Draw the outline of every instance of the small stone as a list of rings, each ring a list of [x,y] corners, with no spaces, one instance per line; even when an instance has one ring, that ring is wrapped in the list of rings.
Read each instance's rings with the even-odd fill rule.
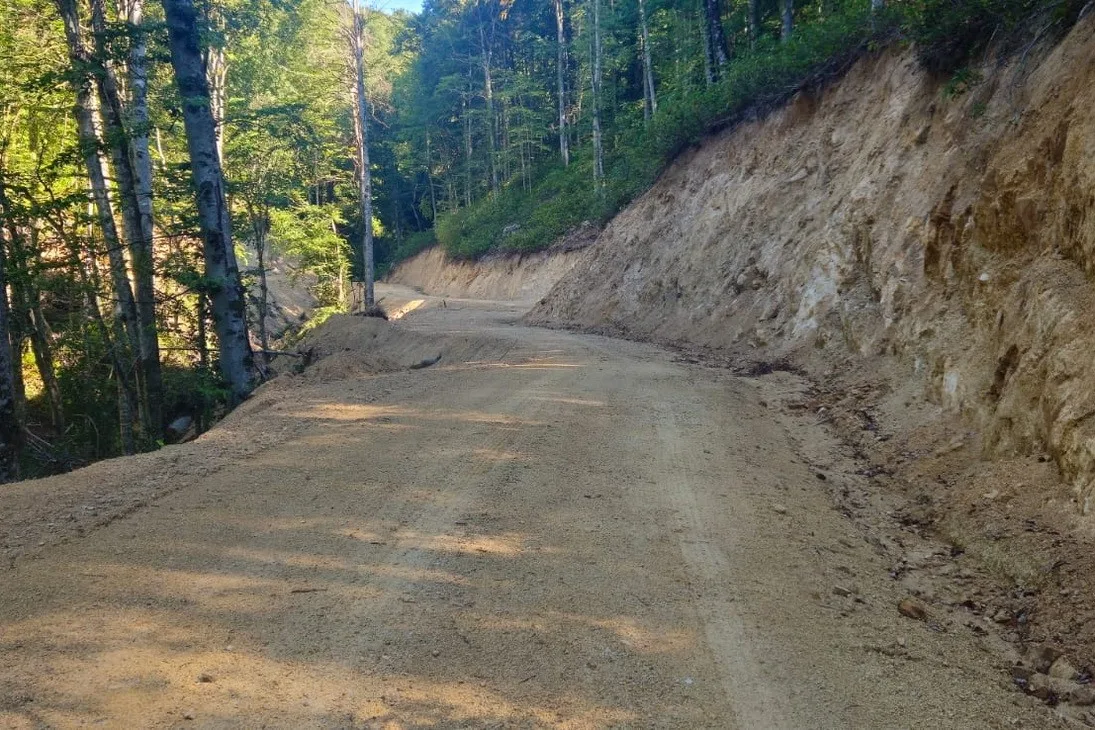
[[[1060,679],[1073,680],[1079,676],[1078,670],[1070,663],[1066,657],[1062,656],[1055,660],[1050,667],[1048,672],[1049,676]]]
[[[997,611],[993,617],[994,622],[1002,624],[1007,623],[1011,621],[1013,617],[1011,613],[1005,609],[1001,609]]]
[[[431,651],[431,656],[435,658],[439,657],[440,653],[440,651],[436,649],[435,649]]]
[[[183,714],[183,719],[190,721],[194,720],[196,716],[193,711],[188,711]]]
[[[204,671],[203,673],[199,674],[197,680],[200,683],[211,683],[215,681],[213,675]]]
[[[853,595],[854,591],[849,589],[842,586],[833,586],[832,593],[837,596],[846,597]]]
[[[1095,689],[1089,685],[1080,685],[1069,692],[1069,701],[1078,706],[1088,706],[1095,705]]]
[[[773,511],[779,514],[787,514],[787,509],[785,505],[779,504],[774,504],[772,507]]]
[[[899,603],[897,608],[900,614],[908,618],[916,620],[923,621],[927,619],[927,610],[921,603],[912,598],[906,598]]]

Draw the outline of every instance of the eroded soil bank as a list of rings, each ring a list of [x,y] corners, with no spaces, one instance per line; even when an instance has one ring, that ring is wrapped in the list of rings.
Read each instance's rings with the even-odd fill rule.
[[[1087,17],[1058,45],[987,63],[956,87],[922,72],[913,53],[892,51],[864,59],[842,80],[814,94],[802,94],[785,108],[710,140],[675,163],[652,190],[615,219],[526,320],[665,343],[686,350],[694,360],[726,365],[744,374],[792,370],[814,383],[803,407],[844,435],[873,485],[867,493],[901,496],[893,516],[905,533],[934,533],[996,576],[997,588],[980,593],[954,579],[946,589],[924,588],[924,599],[1007,628],[1006,637],[1026,656],[1067,650],[1082,668],[1095,659],[1095,556],[1090,489],[1095,471],[1095,292],[1090,277],[1095,265],[1095,19]],[[896,545],[894,575],[905,575],[901,545]],[[962,572],[941,559],[928,571]]]

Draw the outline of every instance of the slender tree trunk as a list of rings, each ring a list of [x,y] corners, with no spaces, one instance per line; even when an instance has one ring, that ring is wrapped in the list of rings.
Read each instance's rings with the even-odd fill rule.
[[[16,368],[21,368],[21,363],[16,358],[12,346],[12,333],[10,311],[7,292],[6,267],[6,241],[2,230],[0,230],[0,483],[19,479],[19,453],[22,441],[22,424],[17,412],[17,392],[15,378]],[[0,209],[0,214],[6,212]]]
[[[431,221],[436,221],[437,215],[437,205],[434,179],[432,174],[431,149],[431,140],[428,130],[425,135],[426,151],[426,171],[431,207]]]
[[[263,349],[262,358],[267,365],[270,359],[269,351],[270,347],[266,322],[269,309],[268,304],[268,289],[266,259],[266,246],[267,224],[265,217],[252,211],[251,216],[256,251],[259,280],[258,323],[260,345]]]
[[[711,41],[708,25],[706,21],[706,0],[700,0],[702,18],[700,19],[699,26],[701,30],[703,54],[704,70],[706,86],[711,87],[716,80],[714,66],[712,62]]]
[[[217,127],[210,104],[210,92],[203,62],[197,16],[192,0],[162,0],[167,22],[172,62],[180,94],[203,245],[206,285],[210,295],[212,314],[219,346],[219,369],[231,392],[233,404],[249,395],[252,388],[253,356],[248,338],[246,318],[246,301],[233,248],[230,218],[225,196],[224,179],[217,143]]]
[[[139,328],[139,345],[144,366],[151,435],[155,438],[162,436],[164,392],[159,350],[154,271],[153,171],[149,139],[150,121],[147,96],[148,79],[147,64],[147,45],[143,17],[143,0],[124,0],[119,5],[133,33],[128,61],[129,98],[127,131],[139,222],[140,236],[129,243],[134,274],[137,313]]]
[[[481,49],[481,61],[484,78],[484,95],[488,125],[490,177],[491,193],[497,193],[499,189],[499,179],[496,160],[498,145],[498,138],[497,121],[494,107],[493,90],[492,63],[493,49],[487,45],[485,32],[481,23],[479,29]]]
[[[75,112],[80,146],[89,181],[91,196],[108,258],[115,299],[113,318],[116,331],[112,354],[115,361],[115,374],[120,392],[119,399],[128,403],[124,419],[120,421],[122,446],[126,454],[135,452],[139,425],[135,420],[138,416],[134,353],[137,347],[138,337],[136,307],[125,260],[122,241],[118,232],[110,199],[102,160],[99,154],[99,140],[96,130],[96,110],[91,76],[92,61],[83,42],[76,0],[56,0],[64,25],[71,65],[70,83],[76,96]]]
[[[358,161],[360,213],[362,217],[363,235],[361,250],[361,265],[364,288],[363,297],[363,307],[369,307],[375,303],[374,288],[374,263],[372,218],[373,214],[372,187],[368,142],[367,101],[365,83],[365,20],[360,10],[357,0],[354,1],[354,27],[351,36],[351,48],[354,58],[354,75],[355,135],[357,143]]]
[[[470,112],[468,108],[467,97],[467,92],[462,96],[462,117],[464,133],[465,175],[464,198],[465,207],[471,207],[472,173],[472,157],[473,151]]]
[[[644,116],[648,121],[657,111],[656,91],[654,81],[648,27],[646,16],[644,0],[638,0],[640,24],[640,34],[643,56],[644,88]]]
[[[784,42],[788,41],[791,37],[793,30],[794,0],[780,0],[781,28],[781,40]]]
[[[592,84],[592,98],[594,165],[594,176],[595,188],[598,193],[602,190],[604,174],[604,158],[600,111],[601,107],[602,63],[602,53],[600,29],[600,0],[592,0],[593,8],[593,27],[592,50],[593,61]]]
[[[556,74],[557,82],[558,129],[560,153],[564,166],[569,166],[570,156],[566,117],[566,88],[567,50],[565,31],[565,17],[563,0],[554,0],[554,7],[557,35]]]
[[[758,0],[748,0],[747,5],[747,27],[751,47],[755,43],[759,35],[759,27]]]
[[[704,6],[706,19],[708,62],[711,66],[713,79],[717,81],[721,74],[721,69],[729,62],[729,49],[722,23],[722,14],[720,0],[704,0]]]
[[[103,0],[91,0],[91,21],[98,63],[97,83],[105,139],[110,152],[125,233],[138,291],[151,289],[151,267],[146,255],[146,232],[142,219],[128,131],[125,127],[125,113],[120,86],[113,63],[108,58],[106,12]],[[162,392],[152,392],[148,380],[150,372],[161,388],[156,327],[153,306],[146,307],[145,314],[152,319],[146,322],[135,297],[134,312],[139,367],[135,373],[138,387],[141,420],[145,426],[145,435],[152,441],[160,439],[161,419],[159,407],[152,407],[152,401],[162,402]],[[138,260],[144,265],[138,267]]]

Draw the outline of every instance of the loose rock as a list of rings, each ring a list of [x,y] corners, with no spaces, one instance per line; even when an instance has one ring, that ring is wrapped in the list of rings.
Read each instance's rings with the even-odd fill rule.
[[[898,603],[898,610],[902,615],[912,619],[922,621],[926,620],[928,615],[927,610],[920,602],[912,598],[907,598]]]

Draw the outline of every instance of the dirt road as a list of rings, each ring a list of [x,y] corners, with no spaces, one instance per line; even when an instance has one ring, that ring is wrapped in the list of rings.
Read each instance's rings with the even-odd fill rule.
[[[364,377],[287,378],[264,388],[238,413],[197,442],[10,490],[7,547],[26,539],[0,568],[0,727],[229,728],[951,728],[1056,726],[1051,712],[1007,688],[1007,675],[976,638],[901,616],[885,560],[831,504],[826,488],[848,477],[838,449],[823,428],[781,410],[799,386],[786,376],[747,379],[681,362],[657,348],[599,337],[520,327],[514,306],[452,301],[413,312],[396,326],[422,340],[449,343],[439,366]],[[70,495],[57,510],[105,510],[110,518],[68,534],[61,513],[39,541],[11,505],[52,504],[50,493]]]

